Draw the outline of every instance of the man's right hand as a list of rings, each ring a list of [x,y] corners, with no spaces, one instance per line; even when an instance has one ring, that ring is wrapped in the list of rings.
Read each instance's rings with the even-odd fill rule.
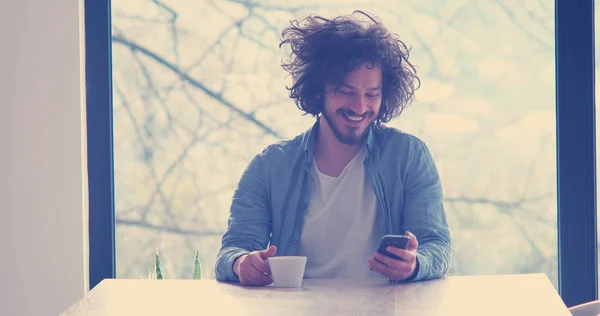
[[[275,246],[270,246],[268,249],[260,251],[254,251],[239,257],[234,263],[233,268],[234,273],[240,279],[240,283],[244,285],[270,285],[273,281],[270,276],[270,270],[266,260],[275,255],[277,250]]]

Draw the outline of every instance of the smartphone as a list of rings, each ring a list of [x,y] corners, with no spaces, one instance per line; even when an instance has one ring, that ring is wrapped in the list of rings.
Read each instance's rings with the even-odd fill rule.
[[[384,235],[381,241],[377,252],[388,257],[395,259],[402,260],[401,258],[387,251],[386,248],[389,246],[391,246],[402,249],[406,249],[409,241],[409,237],[405,235]]]

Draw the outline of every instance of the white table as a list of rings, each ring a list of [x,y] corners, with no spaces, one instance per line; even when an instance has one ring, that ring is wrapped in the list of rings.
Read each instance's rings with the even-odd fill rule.
[[[390,284],[384,279],[356,280],[304,280],[303,287],[298,289],[288,289],[271,287],[248,287],[211,280],[145,280],[109,279],[103,281],[85,296],[62,314],[66,316],[77,315],[262,315],[352,315],[356,314],[381,315],[571,315],[545,274],[524,274],[520,275],[475,276],[448,277],[444,279],[403,284]]]

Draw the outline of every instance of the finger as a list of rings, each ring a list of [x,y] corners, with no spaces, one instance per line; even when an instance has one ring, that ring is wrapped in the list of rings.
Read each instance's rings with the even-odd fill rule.
[[[239,267],[239,273],[238,277],[240,281],[241,284],[245,285],[252,284],[254,280],[253,280],[251,276],[248,272],[250,267],[246,263],[242,262]]]
[[[253,280],[254,280],[254,284],[259,285],[267,285],[272,283],[273,282],[270,276],[266,275],[266,274],[255,269],[252,270],[248,272]]]
[[[405,235],[409,237],[409,241],[407,245],[407,250],[416,250],[418,247],[418,241],[415,235],[409,231],[407,231],[406,230]]]
[[[416,259],[416,250],[407,250],[398,248],[391,246],[389,246],[385,249],[389,252],[399,257],[403,260],[406,261],[411,261]]]
[[[239,276],[240,282],[245,285],[253,285],[258,283],[255,276],[253,275],[257,275],[259,274],[255,273],[252,272],[257,270],[256,269],[252,263],[252,258],[256,256],[250,255],[240,264],[239,271],[240,275]]]
[[[262,273],[270,274],[270,270],[268,265],[265,261],[260,258],[254,257],[253,259],[252,257],[251,263],[252,267]]]
[[[249,273],[245,272],[241,274],[240,279],[240,283],[243,285],[252,285],[256,284],[256,281]]]
[[[402,280],[408,277],[408,272],[405,272],[398,270],[392,268],[383,263],[379,262],[373,258],[369,258],[368,260],[370,269],[391,279],[396,280]]]
[[[273,283],[273,279],[268,275],[264,274],[256,281],[260,282],[260,285],[271,285],[269,284]]]
[[[410,272],[414,263],[413,261],[408,261],[393,259],[375,252],[373,255],[374,259],[375,258],[392,269],[397,271],[397,273],[405,274]]]
[[[391,268],[385,264],[378,261],[374,258],[372,258],[372,257],[368,259],[370,269],[380,274],[392,279],[396,279],[399,277],[395,271]]]
[[[277,250],[276,246],[271,245],[267,250],[259,251],[258,253],[260,257],[264,260],[265,260],[271,257],[275,256]]]
[[[395,269],[400,268],[400,265],[401,261],[397,260],[381,254],[377,252],[374,252],[373,254],[373,258],[377,259],[380,262],[390,267],[395,268]]]
[[[243,284],[248,285],[266,285],[272,283],[272,281],[270,277],[262,272],[257,270],[254,266],[250,265],[243,270],[242,275],[241,282],[243,278]]]
[[[373,258],[377,259],[377,260],[395,270],[397,270],[402,273],[406,273],[412,270],[412,267],[414,263],[414,260],[400,260],[391,258],[376,252],[374,253],[373,254]]]

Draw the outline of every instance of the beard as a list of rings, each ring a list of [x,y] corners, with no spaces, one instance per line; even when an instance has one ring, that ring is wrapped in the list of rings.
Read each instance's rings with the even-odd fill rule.
[[[348,145],[355,145],[361,143],[364,139],[369,128],[373,123],[373,112],[369,112],[364,115],[368,116],[363,119],[367,120],[371,120],[364,130],[360,134],[358,133],[359,127],[355,127],[345,126],[346,127],[339,126],[343,123],[338,123],[340,119],[336,120],[329,115],[326,111],[323,111],[322,114],[336,138],[342,143]],[[338,109],[334,115],[343,116],[346,110]],[[342,132],[342,128],[350,131],[346,133]]]

